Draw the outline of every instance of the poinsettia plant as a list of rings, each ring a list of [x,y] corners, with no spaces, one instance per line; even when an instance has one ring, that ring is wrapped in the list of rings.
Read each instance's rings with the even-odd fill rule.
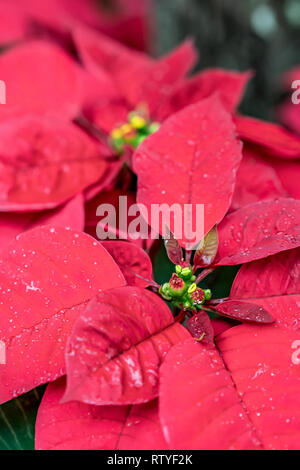
[[[152,266],[148,255],[135,244],[119,241],[99,242],[82,233],[50,225],[25,232],[1,254],[1,286],[2,298],[1,337],[6,346],[7,361],[0,369],[1,378],[0,395],[2,403],[44,383],[52,382],[42,400],[36,426],[36,447],[40,449],[57,448],[153,448],[153,432],[156,437],[155,448],[192,448],[270,448],[283,445],[293,447],[293,432],[287,444],[265,439],[264,421],[249,422],[252,402],[242,401],[239,395],[248,382],[247,375],[238,386],[228,374],[236,358],[223,362],[223,349],[217,345],[225,336],[236,352],[254,338],[265,345],[258,357],[247,356],[252,365],[251,373],[258,377],[268,373],[287,377],[281,386],[295,388],[299,375],[293,363],[288,364],[287,353],[295,336],[296,311],[291,312],[297,304],[299,276],[294,275],[288,285],[280,279],[280,259],[289,259],[289,272],[297,273],[299,258],[299,201],[287,198],[257,202],[227,214],[234,188],[234,179],[241,156],[241,147],[234,133],[231,118],[219,101],[212,97],[175,114],[139,146],[133,159],[138,176],[138,200],[149,203],[148,197],[160,203],[159,194],[170,203],[186,198],[191,202],[206,196],[206,203],[210,210],[204,212],[205,234],[192,258],[185,239],[169,239],[164,243],[175,268],[171,278],[160,286],[152,279]],[[214,299],[213,289],[202,289],[197,285],[220,266],[242,264],[246,267],[240,270],[227,299]],[[252,326],[237,326],[213,340],[214,332],[207,313],[251,322]],[[184,383],[197,390],[198,401],[189,401],[190,411],[173,406],[170,385],[179,394]],[[225,420],[229,429],[224,432],[218,423],[212,440],[204,430],[216,412],[228,408],[230,402],[238,415]],[[271,398],[276,389],[271,380],[266,391],[256,398],[263,416],[265,400]],[[279,366],[275,369],[269,352],[273,342],[282,344]],[[207,387],[217,388],[214,397],[221,407],[204,405]],[[165,191],[162,195],[160,179],[155,181],[157,164],[165,174],[163,180]],[[149,190],[140,163],[147,163],[151,177]],[[194,369],[199,370],[201,378],[206,377],[208,367],[212,369],[211,381],[195,379]],[[286,426],[279,430],[284,437],[295,408],[287,411]],[[182,442],[183,416],[191,431]],[[170,152],[175,149],[173,165],[182,172],[178,176],[170,166]],[[273,417],[281,416],[280,402],[275,402]],[[172,189],[178,177],[181,185],[181,193]],[[262,279],[255,273],[263,261]],[[129,435],[127,430],[137,419],[138,424]],[[207,174],[198,185],[205,164]],[[176,371],[169,384],[169,368]],[[66,388],[63,379],[55,380],[67,374]],[[173,303],[174,314],[165,301]],[[199,164],[194,163],[195,154],[200,159]],[[198,407],[202,425],[198,425]],[[291,301],[288,310],[282,307]],[[168,139],[173,129],[174,139]],[[152,159],[158,153],[162,159]]]
[[[136,2],[134,10],[124,1],[115,15],[106,10],[95,16],[91,1],[80,7],[74,0],[33,8],[33,2],[20,0],[19,16],[11,16],[12,6],[0,4],[9,27],[0,31],[0,41],[4,44],[23,39],[0,55],[0,78],[8,84],[9,99],[0,109],[0,244],[0,448],[30,448],[35,435],[35,449],[297,449],[300,429],[299,404],[300,374],[298,353],[300,314],[299,282],[300,206],[298,186],[300,138],[281,126],[238,114],[237,109],[251,73],[212,69],[189,75],[198,53],[189,39],[164,57],[155,59],[128,46],[144,51],[147,34],[131,34],[143,28],[148,2]],[[109,240],[97,240],[98,206],[110,204],[119,212],[118,199],[124,194],[148,222],[146,242],[137,223],[134,235],[100,220]],[[176,231],[188,223],[184,210],[188,206],[191,221],[199,219],[198,205],[203,209],[196,231]],[[164,219],[145,217],[157,206]],[[170,208],[180,210],[165,223]]]

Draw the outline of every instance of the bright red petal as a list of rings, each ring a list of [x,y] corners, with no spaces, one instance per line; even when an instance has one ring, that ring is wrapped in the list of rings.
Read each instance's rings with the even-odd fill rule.
[[[223,218],[229,207],[233,193],[236,171],[241,159],[241,145],[235,138],[234,128],[229,115],[223,108],[217,97],[213,97],[186,108],[165,121],[159,130],[144,141],[139,147],[134,156],[134,169],[138,176],[138,187],[137,202],[145,205],[151,215],[151,205],[167,203],[169,207],[178,203],[183,212],[184,204],[192,204],[193,220],[195,220],[196,204],[204,204],[204,234]],[[151,226],[158,232],[162,233],[165,228],[151,219]],[[188,237],[184,236],[180,241],[183,247],[189,242]],[[177,237],[172,219],[170,229]],[[192,240],[194,244],[200,241],[202,235],[197,233],[198,240]],[[187,228],[182,216],[182,225],[185,232]]]
[[[0,37],[0,41],[1,45],[14,42],[23,39],[26,34],[26,25],[25,16],[22,12],[18,11],[15,5],[11,2],[7,2],[6,0],[2,0],[0,4],[0,14],[1,22]]]
[[[157,120],[162,120],[185,107],[208,97],[217,92],[220,99],[225,109],[229,112],[233,112],[238,105],[241,99],[248,81],[251,77],[251,72],[245,72],[241,73],[220,69],[208,69],[179,84],[166,100],[160,104],[157,115]]]
[[[158,397],[158,370],[163,358],[172,345],[185,339],[190,334],[178,323],[174,323],[171,311],[158,295],[146,290],[135,287],[125,287],[111,290],[101,294],[91,302],[77,321],[68,342],[66,355],[67,369],[67,388],[64,401],[70,401],[74,400],[96,405],[108,405],[115,404],[119,405],[144,403]]]
[[[156,61],[150,69],[144,75],[140,75],[139,80],[139,84],[136,89],[132,89],[132,94],[127,96],[132,106],[137,106],[141,103],[146,102],[151,116],[156,120],[159,116],[157,113],[163,100],[170,95],[171,90],[175,87],[177,83],[181,83],[183,79],[197,61],[197,52],[191,40],[187,40],[165,56]]]
[[[296,136],[282,127],[276,124],[252,118],[239,115],[235,117],[234,121],[236,125],[238,133],[243,140],[249,141],[264,147],[266,151],[270,152],[272,155],[276,155],[285,158],[292,159],[300,157],[300,138]]]
[[[235,300],[229,300],[219,304],[214,308],[217,312],[226,317],[243,322],[268,323],[273,323],[274,320],[270,313],[262,307],[258,305],[243,301]]]
[[[36,450],[150,450],[157,449],[162,450],[168,448],[161,430],[158,414],[158,406],[157,399],[146,404],[131,406],[94,406],[76,402],[60,404],[64,391],[65,383],[63,378],[48,386],[42,400],[38,413],[36,425]]]
[[[106,98],[102,99],[98,99],[91,107],[87,108],[85,113],[86,117],[105,133],[109,134],[114,128],[119,127],[126,122],[127,122],[128,118],[129,108],[126,102],[120,98],[116,99],[109,99]]]
[[[293,199],[286,199],[282,198],[275,201],[264,201],[246,206],[226,216],[218,228],[219,238],[219,250],[214,264],[219,265],[231,265],[240,264],[263,258],[277,253],[281,251],[292,249],[299,246],[300,242],[300,234],[299,230],[300,218],[300,202]]]
[[[95,75],[103,77],[103,73],[107,74],[113,82],[115,86],[115,94],[118,91],[122,93],[123,89],[126,91],[126,86],[130,87],[134,87],[134,83],[129,82],[136,75],[138,79],[140,73],[144,73],[144,70],[151,66],[153,62],[151,58],[146,55],[128,48],[120,43],[115,41],[100,33],[85,27],[77,27],[73,32],[73,37],[81,58],[86,68]]]
[[[246,146],[243,150],[243,158],[240,166],[237,172],[236,184],[232,202],[232,209],[236,210],[246,205],[268,199],[277,199],[288,195],[281,182],[280,179],[275,170],[269,163],[260,158],[260,153],[254,147]],[[285,161],[284,163],[291,163]]]
[[[0,338],[6,345],[6,365],[0,365],[0,402],[4,402],[37,386],[55,379],[65,373],[64,353],[66,341],[75,320],[91,298],[104,289],[125,285],[125,281],[118,267],[110,256],[100,244],[87,235],[60,228],[44,227],[32,230],[23,234],[1,254],[0,265],[1,305],[0,330]]]
[[[216,336],[222,333],[228,329],[236,325],[237,323],[238,322],[234,322],[228,319],[223,318],[219,317],[221,318],[212,318],[211,321],[214,331],[214,336]]]
[[[10,116],[25,113],[56,113],[66,119],[76,117],[80,110],[83,94],[84,81],[81,69],[62,50],[52,43],[40,40],[29,42],[16,47],[1,55],[0,60],[1,79],[6,83],[7,96],[6,105],[0,107],[0,119],[5,120]]]
[[[300,173],[300,160],[292,161],[286,161],[279,159],[271,159],[270,163],[276,172],[277,176],[281,182],[282,185],[287,192],[292,197],[296,199],[300,199],[300,187],[299,183]]]
[[[231,299],[242,299],[260,305],[270,312],[280,326],[297,330],[300,328],[300,257],[299,248],[285,252],[257,261],[243,265],[236,277],[233,284],[230,295]]]
[[[85,28],[79,28],[74,31],[74,38],[82,59],[85,65],[90,72],[96,75],[103,75],[103,70],[111,77],[119,94],[127,101],[129,107],[134,108],[140,104],[146,103],[151,115],[158,106],[160,102],[166,95],[170,94],[171,89],[181,80],[195,63],[197,55],[193,45],[190,41],[186,41],[176,49],[164,57],[156,61],[151,59],[147,56],[130,49],[99,34]]]
[[[292,346],[299,338],[297,333],[270,326],[241,325],[230,329],[216,338],[217,348],[209,348],[190,340],[175,346],[167,356],[161,368],[160,381],[160,413],[162,425],[167,442],[172,449],[238,450],[287,449],[299,449],[300,417],[300,376],[299,359],[293,362],[293,351]]]
[[[31,115],[9,120],[0,125],[0,152],[1,156],[0,167],[0,185],[1,189],[0,204],[0,209],[7,211],[24,211],[41,210],[55,207],[63,203],[97,181],[104,175],[107,164],[101,157],[100,151],[94,141],[76,126],[53,117],[40,117]]]

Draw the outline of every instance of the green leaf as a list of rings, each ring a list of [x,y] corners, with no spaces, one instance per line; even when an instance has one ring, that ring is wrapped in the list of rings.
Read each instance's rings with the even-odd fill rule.
[[[175,268],[174,264],[170,261],[167,255],[165,247],[163,243],[161,243],[160,247],[157,253],[153,262],[153,267],[154,277],[156,281],[160,284],[167,282],[171,277],[174,272]]]
[[[44,387],[39,387],[0,406],[0,450],[34,450],[34,438],[35,422],[38,408],[44,391]]]

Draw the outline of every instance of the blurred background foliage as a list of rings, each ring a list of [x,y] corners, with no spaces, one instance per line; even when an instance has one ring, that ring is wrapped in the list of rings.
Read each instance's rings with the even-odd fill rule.
[[[241,108],[243,113],[271,120],[275,120],[275,107],[282,98],[282,91],[280,87],[280,78],[283,72],[295,65],[300,63],[300,0],[153,0],[156,20],[156,53],[163,53],[169,50],[188,36],[194,37],[200,56],[198,70],[208,67],[221,67],[239,70],[253,69],[256,74],[249,87]]]

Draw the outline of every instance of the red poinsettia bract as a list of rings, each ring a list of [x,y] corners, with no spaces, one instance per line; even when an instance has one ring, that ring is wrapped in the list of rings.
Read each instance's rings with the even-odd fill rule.
[[[176,269],[170,281],[160,288],[161,295],[185,313],[174,318],[169,309],[157,294],[149,271],[148,278],[155,292],[150,292],[141,286],[126,286],[113,288],[97,295],[77,317],[67,344],[66,354],[67,374],[67,388],[62,380],[49,386],[39,411],[36,430],[36,446],[40,449],[92,448],[137,449],[142,448],[201,449],[297,449],[299,422],[295,392],[300,384],[300,373],[292,355],[299,325],[299,202],[289,198],[257,202],[225,215],[230,207],[234,186],[234,176],[240,157],[240,147],[233,134],[229,116],[214,97],[175,115],[162,125],[160,131],[147,139],[139,148],[134,158],[138,176],[138,197],[142,193],[144,205],[150,204],[149,190],[154,201],[180,202],[182,193],[190,203],[200,199],[206,190],[208,196],[204,204],[215,209],[218,232],[212,227],[211,212],[207,216],[206,235],[192,260],[188,251],[183,262],[184,239],[165,244]],[[206,275],[225,264],[233,265],[244,263],[234,282],[229,299],[213,299],[208,291],[197,286]],[[263,322],[276,321],[267,325],[239,325],[220,334],[213,341],[202,341],[211,331],[206,331],[205,310],[242,320]],[[155,179],[148,190],[146,177],[140,165],[147,155],[149,173],[157,175],[156,168],[173,163],[169,157],[174,151],[174,166],[164,174],[163,183],[167,198]],[[207,159],[208,174],[211,167],[220,172],[227,171],[232,174],[232,183],[225,187],[223,178],[210,178],[197,188]],[[228,138],[226,148],[213,132],[217,120],[211,118],[218,108],[223,121],[218,127]],[[203,157],[202,165],[191,164],[188,148],[194,146]],[[190,313],[198,320],[186,330],[179,322]],[[171,126],[178,126],[176,146],[169,137]],[[179,193],[173,182],[176,170],[183,190]],[[203,125],[195,129],[193,119],[199,121],[200,110]],[[232,163],[226,152],[230,144],[234,150],[228,154],[237,160]],[[218,197],[221,190],[223,195],[221,211]],[[157,438],[149,443],[150,430]],[[186,174],[191,178],[185,183]],[[147,278],[144,268],[142,277]]]

